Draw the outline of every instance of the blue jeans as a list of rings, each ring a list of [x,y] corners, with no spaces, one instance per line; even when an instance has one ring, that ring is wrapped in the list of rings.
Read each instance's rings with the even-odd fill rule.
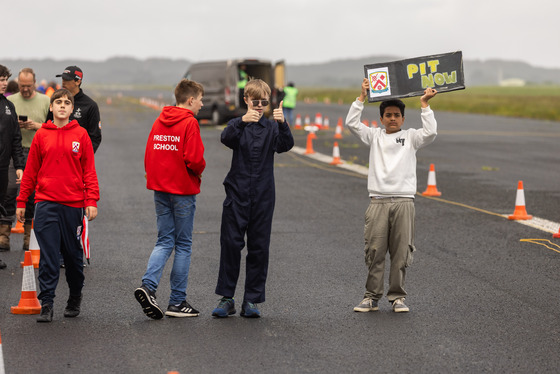
[[[283,107],[283,112],[285,119],[288,123],[290,126],[294,126],[294,115],[293,117],[294,112],[294,108],[289,108]]]
[[[154,190],[155,209],[157,218],[158,238],[148,262],[147,269],[142,279],[142,283],[150,289],[156,291],[166,263],[175,248],[175,252],[172,270],[170,276],[170,283],[171,291],[169,305],[177,305],[186,299],[186,293],[191,256],[192,236],[196,203],[196,195],[175,195]]]

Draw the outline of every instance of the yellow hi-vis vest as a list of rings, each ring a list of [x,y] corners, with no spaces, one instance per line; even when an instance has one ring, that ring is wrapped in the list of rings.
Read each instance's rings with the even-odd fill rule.
[[[285,95],[283,99],[283,107],[290,108],[292,109],[296,107],[296,103],[297,99],[298,89],[294,87],[286,86],[284,90]]]

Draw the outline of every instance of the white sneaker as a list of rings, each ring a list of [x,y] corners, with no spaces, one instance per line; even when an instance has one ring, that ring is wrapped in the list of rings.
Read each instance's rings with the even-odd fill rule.
[[[356,312],[365,312],[376,311],[379,309],[377,300],[374,300],[370,298],[365,298],[360,302],[361,303],[352,309]]]
[[[396,313],[405,312],[409,312],[409,308],[404,304],[404,298],[397,298],[393,303],[393,311]]]

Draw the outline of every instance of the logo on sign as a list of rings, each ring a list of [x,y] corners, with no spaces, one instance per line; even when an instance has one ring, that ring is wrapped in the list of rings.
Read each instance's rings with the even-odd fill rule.
[[[389,87],[388,72],[384,71],[374,71],[369,74],[370,86],[373,94],[377,94],[382,93],[388,91]]]

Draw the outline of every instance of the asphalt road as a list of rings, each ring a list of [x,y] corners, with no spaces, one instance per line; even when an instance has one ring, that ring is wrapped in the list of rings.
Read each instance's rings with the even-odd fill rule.
[[[394,314],[384,299],[377,313],[353,313],[352,308],[362,299],[366,273],[363,257],[363,215],[368,202],[365,177],[291,152],[276,157],[277,202],[274,219],[266,303],[260,305],[264,318],[249,321],[236,315],[219,321],[209,315],[220,297],[214,294],[219,258],[219,225],[224,194],[222,183],[229,166],[231,152],[219,143],[220,128],[204,127],[202,133],[208,166],[203,176],[202,193],[198,196],[188,300],[202,312],[198,318],[151,320],[144,316],[132,293],[139,284],[156,236],[152,193],[144,188],[143,155],[146,138],[157,112],[115,96],[110,106],[100,99],[103,122],[103,141],[95,157],[102,192],[98,218],[91,223],[92,265],[87,267],[82,314],[76,319],[65,319],[62,314],[68,293],[63,276],[59,284],[52,324],[37,324],[34,316],[10,315],[10,308],[19,302],[22,278],[21,234],[12,236],[14,250],[0,255],[9,267],[0,271],[0,329],[6,373],[166,373],[175,369],[181,373],[234,372],[301,373],[338,372],[498,373],[558,372],[560,363],[559,239],[552,239],[552,234],[500,217],[513,212],[518,179],[523,180],[528,213],[560,223],[560,153],[557,145],[560,138],[560,123],[438,113],[435,98],[433,105],[441,132],[436,141],[418,153],[418,191],[425,190],[429,164],[434,162],[442,201],[421,197],[416,198],[416,244],[418,251],[407,278],[409,314]],[[300,105],[301,114],[321,112],[330,117],[331,130],[320,132],[314,150],[330,155],[337,118],[346,116],[347,107],[319,105]],[[358,145],[347,132],[340,143],[342,158],[358,164],[367,162],[368,147]],[[157,292],[159,303],[165,306],[169,295],[169,266]],[[419,126],[419,112],[410,110],[405,123]],[[305,147],[306,132],[294,131],[297,146]],[[366,112],[372,121],[376,116],[377,108],[369,105]],[[521,239],[540,239],[530,243]]]

